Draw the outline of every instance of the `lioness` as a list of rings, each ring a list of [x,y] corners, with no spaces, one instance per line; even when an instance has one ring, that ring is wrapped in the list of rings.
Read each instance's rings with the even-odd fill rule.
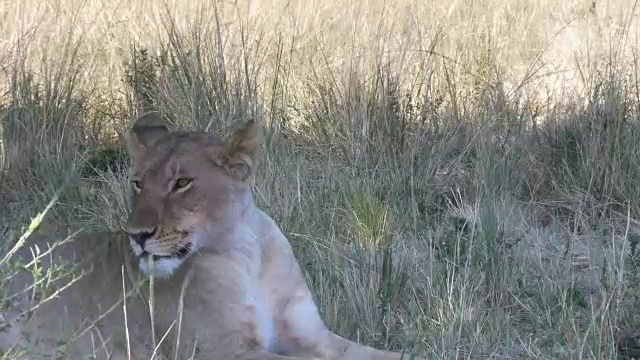
[[[158,112],[150,112],[135,120],[128,147],[132,162],[132,209],[125,230],[132,252],[123,254],[103,235],[89,235],[53,250],[54,257],[78,263],[79,269],[87,269],[87,274],[63,290],[59,295],[35,310],[26,324],[17,318],[10,320],[0,343],[5,349],[17,346],[50,349],[61,346],[55,339],[78,328],[62,356],[73,359],[84,358],[90,354],[96,358],[148,358],[153,354],[182,359],[191,357],[208,360],[363,359],[409,359],[408,355],[380,350],[358,344],[332,333],[324,324],[287,239],[272,219],[256,207],[249,180],[255,169],[255,155],[259,145],[259,127],[251,121],[225,141],[205,132],[170,132]],[[140,274],[151,277],[154,286],[139,288],[141,296],[124,297]],[[12,294],[32,283],[36,277],[26,270],[12,281]],[[39,237],[26,245],[47,249],[47,238]],[[45,269],[57,261],[48,255],[42,259]],[[32,291],[19,306],[35,304]],[[18,255],[29,260],[31,252],[23,249]],[[58,284],[64,285],[70,278],[63,275]],[[40,294],[39,301],[48,294]]]

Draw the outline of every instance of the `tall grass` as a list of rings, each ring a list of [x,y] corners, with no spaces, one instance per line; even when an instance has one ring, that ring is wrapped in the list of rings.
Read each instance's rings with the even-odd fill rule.
[[[252,117],[263,123],[266,136],[255,186],[258,204],[278,222],[289,238],[328,325],[342,335],[384,348],[415,347],[430,358],[611,359],[617,356],[616,341],[629,329],[639,328],[637,245],[639,212],[640,94],[638,63],[639,11],[637,1],[481,1],[441,3],[413,1],[138,2],[134,3],[64,0],[48,3],[0,1],[3,35],[1,122],[0,224],[5,224],[6,234],[14,234],[65,185],[44,226],[47,232],[63,227],[120,230],[128,208],[122,136],[134,114],[151,105],[167,114],[175,126],[226,134],[236,123]]]

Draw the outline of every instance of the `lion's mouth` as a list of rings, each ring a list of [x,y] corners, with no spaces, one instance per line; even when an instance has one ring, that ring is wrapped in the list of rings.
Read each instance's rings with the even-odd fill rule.
[[[152,260],[167,259],[176,258],[181,259],[185,257],[190,253],[191,249],[191,245],[189,243],[184,246],[180,248],[171,255],[160,255],[152,254],[146,251],[147,250],[142,250],[142,253],[138,256],[140,259],[144,259],[151,258]]]
[[[191,245],[189,242],[188,244],[182,247],[175,253],[176,257],[181,258],[183,258],[187,256],[191,251]]]

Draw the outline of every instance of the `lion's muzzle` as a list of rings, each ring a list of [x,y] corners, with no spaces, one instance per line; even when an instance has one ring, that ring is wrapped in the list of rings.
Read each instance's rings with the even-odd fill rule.
[[[150,239],[155,236],[157,232],[157,228],[153,227],[155,228],[149,229],[138,229],[131,231],[127,231],[127,234],[131,240],[138,244],[142,248],[144,248],[146,241]]]

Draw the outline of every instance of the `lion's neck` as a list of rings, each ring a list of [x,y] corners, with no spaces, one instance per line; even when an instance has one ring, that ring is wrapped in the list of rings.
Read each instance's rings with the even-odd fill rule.
[[[217,253],[222,253],[236,250],[254,245],[258,246],[262,240],[267,225],[270,218],[260,210],[251,202],[247,206],[240,207],[211,223],[203,231],[196,233],[194,242],[199,250]]]

